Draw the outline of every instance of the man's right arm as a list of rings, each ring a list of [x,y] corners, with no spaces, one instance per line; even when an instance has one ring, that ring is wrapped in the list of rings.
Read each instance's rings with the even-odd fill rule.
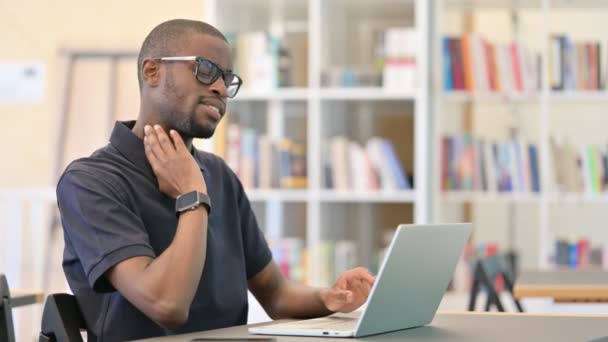
[[[202,205],[196,209],[180,214],[175,236],[168,248],[155,258],[144,256],[133,257],[120,262],[108,270],[105,275],[112,285],[131,303],[147,316],[162,326],[171,329],[179,326],[187,322],[190,306],[199,284],[205,261],[207,241],[207,211]],[[181,194],[194,190],[206,193],[206,186],[200,170],[181,138],[174,130],[170,132],[173,142],[159,126],[154,128],[146,126],[144,144],[147,157],[158,180],[160,191],[174,199]]]
[[[140,256],[127,259],[114,266],[105,274],[112,285],[131,303],[150,318],[163,327],[170,329],[180,326],[187,321],[189,308],[199,283],[204,264],[207,239],[207,212],[202,206],[194,210],[186,212],[180,215],[176,234],[170,246],[156,258],[145,256]]]

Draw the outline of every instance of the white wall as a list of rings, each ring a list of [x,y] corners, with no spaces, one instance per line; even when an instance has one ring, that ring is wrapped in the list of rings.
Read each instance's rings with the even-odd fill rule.
[[[60,0],[51,1],[37,0],[18,1],[7,1],[0,3],[0,40],[3,46],[0,50],[0,61],[34,61],[43,63],[46,68],[45,96],[42,103],[14,105],[0,104],[0,126],[2,130],[0,141],[2,152],[2,167],[0,171],[0,187],[50,185],[54,153],[54,134],[64,72],[60,51],[66,48],[89,49],[119,49],[138,50],[146,34],[156,25],[165,20],[176,18],[203,18],[203,0],[187,0],[165,1],[160,0],[140,1],[124,1],[116,0],[94,1]],[[89,75],[88,94],[83,95],[86,103],[87,96],[96,95],[99,84],[95,80],[103,82],[105,75]],[[129,97],[137,105],[138,93],[130,93]],[[131,79],[136,76],[129,71]]]
[[[0,1],[0,61],[32,61],[42,63],[46,69],[45,94],[42,103],[22,104],[0,104],[0,145],[2,159],[0,173],[0,272],[6,273],[11,287],[43,290],[47,293],[67,290],[60,265],[63,242],[60,233],[50,242],[48,234],[49,218],[55,206],[53,198],[30,201],[32,193],[21,198],[6,188],[37,187],[55,187],[52,177],[56,125],[65,68],[62,49],[113,49],[137,51],[146,35],[154,26],[165,20],[177,18],[199,19],[203,17],[204,2],[200,0],[97,1],[58,0]],[[79,64],[76,78],[77,98],[73,102],[74,108],[71,139],[79,140],[92,138],[93,143],[100,145],[107,140],[105,113],[108,73],[108,64],[96,62]],[[135,61],[119,64],[119,92],[116,117],[136,117],[139,99],[137,88]],[[17,341],[37,340],[40,322],[41,304],[14,310]],[[81,154],[86,151],[74,150],[70,154]]]

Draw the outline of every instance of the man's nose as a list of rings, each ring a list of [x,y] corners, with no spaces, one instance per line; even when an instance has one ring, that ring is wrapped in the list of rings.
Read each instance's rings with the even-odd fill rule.
[[[223,76],[221,76],[210,85],[210,90],[215,94],[223,98],[227,97],[227,89],[224,81]]]

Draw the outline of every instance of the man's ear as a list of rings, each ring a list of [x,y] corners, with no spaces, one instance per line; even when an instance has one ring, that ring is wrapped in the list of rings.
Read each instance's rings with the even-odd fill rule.
[[[142,76],[143,82],[151,87],[155,87],[159,85],[160,79],[160,62],[154,59],[150,58],[145,58],[142,64]]]

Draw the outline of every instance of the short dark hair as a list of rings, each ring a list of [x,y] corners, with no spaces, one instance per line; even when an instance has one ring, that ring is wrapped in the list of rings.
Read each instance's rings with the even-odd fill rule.
[[[227,40],[221,32],[213,26],[205,22],[185,19],[174,19],[162,23],[156,26],[148,35],[145,39],[142,45],[138,56],[137,65],[139,88],[142,89],[143,81],[142,69],[144,59],[150,57],[158,57],[171,56],[176,53],[183,41],[183,38],[188,34],[194,33],[207,34],[221,39],[227,42]]]

